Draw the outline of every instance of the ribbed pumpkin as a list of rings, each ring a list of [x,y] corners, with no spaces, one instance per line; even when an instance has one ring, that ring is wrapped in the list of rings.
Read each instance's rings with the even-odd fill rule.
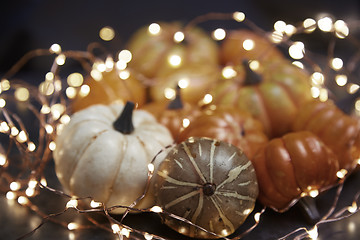
[[[160,165],[155,180],[155,184],[157,205],[161,206],[164,210],[178,216],[183,217],[195,224],[217,235],[214,235],[169,216],[163,214],[165,224],[182,234],[190,237],[203,238],[220,238],[231,234],[244,222],[247,217],[253,210],[258,193],[258,187],[256,179],[256,174],[251,162],[240,149],[228,143],[207,138],[191,138],[177,145],[170,151],[165,159]]]
[[[285,58],[282,53],[275,44],[270,41],[269,34],[265,33],[261,34],[249,29],[236,29],[238,30],[229,31],[226,37],[221,45],[220,52],[221,63],[224,65],[231,64],[236,65],[240,63],[244,60],[248,60],[252,61],[254,60],[259,61],[261,65],[265,65],[272,64],[277,61],[281,61]]]
[[[110,104],[114,102],[122,102],[131,101],[136,103],[140,106],[144,104],[146,100],[146,96],[145,89],[144,85],[139,81],[135,75],[131,70],[126,70],[131,75],[126,79],[124,80],[119,77],[119,73],[115,68],[109,72],[103,72],[101,80],[95,80],[90,76],[85,79],[84,83],[90,87],[90,91],[88,95],[84,96],[79,95],[74,99],[72,100],[71,105],[72,111],[75,112],[95,104]]]
[[[167,129],[156,121],[154,117],[146,111],[134,110],[134,103],[128,102],[125,106],[121,104],[103,105],[94,105],[73,114],[70,121],[56,138],[56,148],[54,152],[55,169],[59,180],[67,193],[79,197],[91,197],[96,201],[102,202],[108,207],[115,205],[128,206],[144,193],[148,178],[148,165],[159,151],[173,142],[171,135]],[[154,203],[154,197],[151,184],[149,192],[136,207],[143,208],[151,207]],[[126,209],[120,208],[112,213],[123,213]],[[161,159],[160,155],[155,164],[155,170]]]
[[[188,127],[181,132],[178,142],[184,141],[190,137],[206,137],[223,141],[230,143],[243,150],[249,159],[252,159],[255,154],[267,143],[268,139],[263,130],[262,123],[253,118],[249,113],[241,111],[235,108],[222,106],[215,107],[214,105],[205,110],[191,121]]]
[[[286,61],[280,62],[269,67],[261,67],[255,71],[251,69],[248,62],[246,60],[240,65],[233,66],[234,74],[229,78],[220,79],[214,86],[212,91],[210,92],[213,97],[213,103],[220,105],[229,105],[251,113],[253,117],[261,121],[264,126],[266,134],[271,138],[280,136],[290,131],[293,122],[301,105],[305,102],[311,99],[311,93],[310,76],[303,70]]]
[[[328,147],[314,134],[308,131],[290,132],[280,138],[273,138],[252,160],[254,166],[258,177],[259,191],[259,201],[264,205],[272,208],[278,211],[285,211],[303,196],[309,195],[313,191],[323,191],[336,184],[337,178],[336,174],[339,169],[338,159],[334,152]]]
[[[360,120],[347,115],[338,108],[331,100],[324,102],[317,100],[313,100],[304,105],[301,109],[293,125],[293,131],[306,130],[311,131],[319,137],[327,146],[331,148],[338,157],[340,167],[351,171],[357,164],[357,160],[360,159]]]
[[[211,39],[210,35],[201,29],[196,27],[187,28],[178,23],[173,22],[169,23],[162,22],[155,26],[159,26],[158,31],[153,31],[151,27],[144,27],[138,30],[130,39],[128,43],[128,48],[132,53],[132,59],[129,66],[148,79],[147,84],[151,88],[150,93],[151,99],[156,101],[161,100],[166,100],[166,96],[174,90],[179,82],[186,85],[182,92],[183,99],[187,102],[195,103],[201,99],[207,92],[209,83],[216,81],[219,72],[218,63],[218,47],[215,41]],[[179,38],[179,34],[184,38]]]

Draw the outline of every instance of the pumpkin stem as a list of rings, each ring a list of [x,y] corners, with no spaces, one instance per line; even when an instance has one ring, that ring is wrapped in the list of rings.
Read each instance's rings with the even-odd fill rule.
[[[245,77],[244,84],[247,85],[254,85],[258,84],[262,82],[262,78],[260,74],[257,73],[250,68],[250,65],[248,60],[243,60],[242,64],[245,70]]]
[[[183,103],[181,97],[181,90],[179,86],[177,86],[176,89],[176,94],[175,99],[174,99],[168,104],[167,109],[172,110],[183,109]]]
[[[114,129],[124,134],[130,134],[134,131],[134,127],[132,121],[132,115],[135,105],[133,102],[129,101],[127,101],[124,107],[122,112],[115,122],[113,124]]]
[[[320,219],[321,219],[320,214],[317,208],[316,203],[314,198],[307,196],[300,198],[299,202],[299,206],[303,212],[308,223],[312,225],[316,224]]]

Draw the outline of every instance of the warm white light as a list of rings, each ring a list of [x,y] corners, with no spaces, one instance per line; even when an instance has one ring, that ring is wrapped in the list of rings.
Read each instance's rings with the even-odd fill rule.
[[[176,67],[180,66],[180,65],[182,61],[181,57],[178,55],[170,55],[168,59],[169,64],[174,67]]]
[[[20,196],[18,199],[18,203],[22,205],[25,205],[29,203],[29,202],[28,198],[24,196]]]
[[[102,203],[101,202],[97,202],[93,200],[90,202],[90,206],[93,208],[97,208],[102,206]]]
[[[27,188],[25,192],[25,194],[29,197],[30,197],[34,196],[35,192],[35,189],[33,188]]]
[[[69,87],[67,88],[66,88],[65,92],[67,97],[71,99],[75,98],[77,93],[76,89],[73,87]]]
[[[21,188],[21,184],[18,182],[11,182],[9,187],[11,187],[9,188],[13,191],[17,191]]]
[[[347,83],[347,76],[345,75],[336,75],[335,80],[338,86],[342,86],[341,87],[346,85]]]
[[[260,220],[261,213],[257,212],[259,213],[255,213],[254,218],[254,220],[258,223]]]
[[[304,64],[302,62],[298,61],[294,61],[291,63],[301,69],[304,69]]]
[[[38,184],[36,180],[33,179],[29,181],[28,186],[30,188],[35,188],[37,185]]]
[[[248,51],[249,51],[253,49],[254,49],[255,45],[255,42],[251,39],[247,39],[245,40],[244,40],[243,44],[243,48]]]
[[[256,71],[260,68],[260,62],[256,60],[253,60],[249,62],[249,67],[251,70]]]
[[[53,53],[57,53],[58,55],[61,51],[61,46],[60,45],[55,43],[56,44],[52,44],[50,48],[50,51]]]
[[[14,94],[16,99],[19,101],[26,101],[28,100],[30,95],[29,90],[23,87],[21,87],[16,89]]]
[[[150,233],[145,233],[144,236],[145,240],[152,240],[153,239],[153,235],[149,234]]]
[[[315,87],[311,87],[311,94],[313,98],[318,98],[320,95],[320,89],[319,88],[314,86]]]
[[[355,213],[357,211],[358,207],[356,203],[357,202],[353,202],[351,206],[349,208],[348,206],[348,211],[351,213]]]
[[[324,17],[320,19],[319,19],[317,23],[320,30],[325,31],[323,32],[328,32],[332,31],[333,27],[333,20],[329,17]]]
[[[56,148],[56,143],[53,141],[51,141],[48,146],[50,147],[48,148],[52,151],[54,151]]]
[[[328,99],[328,90],[325,88],[320,88],[319,100],[323,102],[326,102]]]
[[[212,35],[214,39],[219,41],[224,39],[226,37],[226,33],[224,29],[220,28],[219,28],[215,30],[214,30],[212,34]]]
[[[115,36],[115,32],[113,28],[108,26],[101,28],[99,32],[99,35],[102,40],[107,41],[111,41]]]
[[[120,232],[120,234],[128,238],[130,237],[130,233],[131,233],[130,229],[124,228],[122,228]]]
[[[11,133],[9,133],[13,136],[17,136],[19,134],[19,130],[15,127],[11,127]]]
[[[342,179],[347,175],[348,171],[346,169],[342,169],[338,171],[336,175],[337,175],[338,178]]]
[[[109,57],[106,58],[105,63],[106,69],[105,71],[109,72],[113,69],[115,64],[113,58],[109,56]]]
[[[72,199],[68,201],[66,205],[66,208],[76,208],[78,205],[78,200],[74,199]]]
[[[6,157],[4,154],[0,153],[0,166],[4,166],[6,163],[7,162]]]
[[[206,94],[203,99],[203,103],[206,104],[208,104],[212,102],[213,98],[214,97],[210,94]]]
[[[125,80],[129,78],[130,76],[130,72],[127,70],[122,70],[124,71],[120,71],[119,74],[120,79]]]
[[[67,227],[69,230],[74,230],[78,228],[79,226],[77,223],[73,222],[72,222],[68,224]]]
[[[273,31],[273,32],[270,39],[272,42],[277,44],[278,43],[282,42],[283,38],[283,33],[278,31]]]
[[[148,167],[149,172],[153,173],[155,168],[154,164],[150,163],[149,162]]]
[[[2,79],[0,83],[0,94],[2,91],[6,91],[9,90],[11,86],[10,87],[10,83],[9,80],[5,79]]]
[[[343,66],[343,60],[339,58],[334,58],[332,59],[330,64],[333,69],[336,70],[340,70]]]
[[[117,224],[112,224],[111,227],[113,231],[114,234],[116,234],[120,233],[121,229],[119,225]]]
[[[232,66],[227,66],[223,68],[222,71],[222,75],[225,79],[229,79],[234,78],[237,74],[237,73]]]
[[[132,53],[128,50],[125,49],[125,50],[120,51],[118,55],[118,60],[121,60],[127,63],[129,63],[131,61],[132,57]]]
[[[176,93],[175,89],[169,88],[165,88],[164,90],[164,94],[165,98],[171,100],[175,98],[176,94]]]
[[[189,79],[187,78],[183,78],[178,81],[178,86],[182,89],[187,88],[189,85]]]
[[[245,20],[245,14],[242,12],[234,12],[233,15],[233,19],[238,22],[241,22]]]
[[[355,102],[355,109],[356,111],[360,111],[360,99],[357,99]],[[360,157],[357,161],[358,164],[360,164]],[[1,158],[0,160],[0,166],[1,164]]]
[[[284,21],[280,20],[279,20],[275,22],[274,25],[274,30],[280,32],[285,32],[286,27],[286,23]]]
[[[87,96],[90,92],[90,86],[89,86],[85,84],[83,85],[82,85],[78,94],[79,94],[79,96],[83,97]]]
[[[39,91],[43,94],[49,96],[53,94],[55,90],[55,87],[53,82],[48,80],[45,81],[41,83],[40,83],[39,87]]]
[[[303,23],[303,26],[305,30],[305,32],[309,33],[314,31],[316,28],[316,21],[314,19],[308,18],[309,19],[305,19]]]
[[[28,139],[26,132],[22,130],[23,131],[20,131],[16,138],[18,142],[23,143],[27,141]]]
[[[63,54],[61,54],[57,56],[55,60],[58,65],[64,65],[66,60],[66,56]]]
[[[318,237],[318,233],[317,226],[316,226],[312,229],[307,231],[307,232],[309,236],[312,240],[316,240]]]
[[[179,31],[175,33],[174,36],[174,41],[178,43],[182,42],[185,38],[185,36],[183,32]]]
[[[303,43],[298,41],[296,42],[295,42],[290,46],[288,51],[291,58],[292,57],[294,59],[302,59],[304,56],[305,51],[305,47]]]
[[[4,108],[6,106],[6,102],[5,99],[1,98],[0,99],[0,108]]]
[[[70,117],[70,116],[66,114],[64,115],[60,118],[60,122],[63,124],[65,124],[69,123],[71,118]]]
[[[296,27],[290,24],[287,24],[285,28],[285,33],[289,36],[290,36],[296,33],[297,30]]]
[[[319,72],[314,72],[311,76],[312,83],[317,86],[323,85],[324,83],[325,78],[323,74]]]
[[[317,190],[311,190],[309,193],[310,196],[314,198],[318,196],[319,195],[319,191]]]
[[[16,194],[14,192],[10,191],[6,193],[6,198],[9,200],[14,200],[16,198]]]
[[[182,124],[183,128],[187,128],[190,124],[190,120],[188,118],[184,118],[182,121]]]
[[[155,23],[153,23],[149,25],[148,30],[151,35],[157,35],[161,32],[161,28],[159,24]]]
[[[349,34],[349,29],[346,23],[342,20],[338,20],[334,23],[335,33],[337,37],[342,39],[348,36]]]
[[[357,84],[352,83],[348,85],[348,89],[347,89],[349,94],[353,94],[359,90],[360,86]]]
[[[45,129],[48,134],[52,134],[54,130],[53,126],[49,124],[46,124],[45,127]]]
[[[149,210],[156,213],[160,213],[164,211],[163,210],[161,207],[157,206],[154,206]]]
[[[49,73],[46,73],[45,78],[46,80],[50,81],[54,80],[55,75],[51,72],[47,72]]]

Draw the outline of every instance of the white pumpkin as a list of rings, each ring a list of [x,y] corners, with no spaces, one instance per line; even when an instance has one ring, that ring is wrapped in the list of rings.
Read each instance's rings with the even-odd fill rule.
[[[174,143],[169,130],[157,122],[151,114],[142,110],[133,110],[134,104],[128,102],[125,106],[121,104],[103,105],[95,105],[73,114],[70,121],[56,138],[56,148],[53,154],[57,177],[67,192],[78,197],[91,197],[96,201],[102,202],[108,207],[116,205],[129,206],[136,199],[143,194],[147,181],[148,165],[157,153],[166,146]],[[154,195],[149,192],[136,207],[141,208],[151,207],[154,202]],[[160,154],[154,164],[156,169],[158,165],[165,156]],[[123,213],[125,208],[119,208],[113,213]]]

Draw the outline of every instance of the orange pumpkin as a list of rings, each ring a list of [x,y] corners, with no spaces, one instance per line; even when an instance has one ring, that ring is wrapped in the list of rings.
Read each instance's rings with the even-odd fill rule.
[[[178,90],[175,99],[171,101],[163,101],[151,102],[144,105],[141,109],[145,110],[149,112],[154,115],[158,122],[167,127],[171,133],[176,142],[181,131],[185,124],[184,120],[188,120],[191,122],[197,115],[201,114],[201,109],[196,105],[181,101],[180,89],[176,89]]]
[[[336,173],[339,169],[338,160],[336,156],[331,149],[326,146],[315,134],[307,131],[302,131],[298,132],[292,132],[287,134],[280,138],[271,139],[268,143],[252,160],[254,166],[258,177],[259,191],[259,201],[264,205],[272,208],[278,211],[285,211],[303,196],[309,195],[313,191],[322,191],[330,187],[336,183],[337,179]]]
[[[340,167],[349,170],[353,169],[357,165],[357,161],[360,157],[360,121],[345,114],[331,101],[322,102],[318,100],[313,100],[304,105],[300,111],[294,123],[293,127],[294,131],[305,130],[311,131],[319,137],[325,144],[331,148],[338,157]]]
[[[238,29],[240,30],[235,30],[228,33],[226,38],[222,43],[220,50],[221,63],[225,65],[230,64],[236,65],[240,63],[244,60],[257,60],[263,65],[271,64],[275,61],[281,61],[285,58],[282,53],[275,44],[271,42],[269,38],[265,34],[261,35],[252,30],[244,29]]]
[[[247,156],[250,159],[267,143],[268,139],[264,133],[262,124],[248,113],[229,107],[217,107],[213,106],[206,110],[203,110],[203,114],[199,115],[192,120],[187,128],[184,129],[180,134],[178,141],[179,142],[183,141],[190,137],[206,137],[227,142],[240,148]]]
[[[230,77],[221,79],[214,86],[212,91],[210,92],[213,97],[213,103],[215,104],[235,106],[241,110],[250,112],[255,118],[261,121],[264,126],[266,134],[271,138],[281,136],[291,130],[291,125],[295,119],[299,108],[303,103],[311,99],[311,93],[310,76],[303,70],[286,61],[283,61],[269,67],[264,66],[255,71],[251,69],[248,62],[233,67],[234,74]]]
[[[126,70],[130,73],[130,77],[125,80],[120,78],[116,69],[111,70],[113,71],[107,72],[102,73],[102,79],[98,81],[89,76],[89,77],[85,79],[84,83],[90,87],[90,92],[85,96],[78,95],[71,103],[72,111],[75,112],[85,108],[91,105],[98,104],[109,104],[118,101],[122,102],[131,101],[136,103],[140,106],[144,104],[146,100],[146,95],[145,88],[143,85],[130,70]]]
[[[132,54],[132,59],[129,63],[129,66],[148,79],[147,84],[151,87],[150,94],[151,99],[157,101],[164,100],[175,90],[174,88],[178,83],[184,87],[182,94],[184,101],[194,103],[198,102],[207,92],[209,83],[216,81],[219,74],[218,59],[218,47],[216,42],[204,31],[198,27],[187,28],[178,23],[165,23],[163,22],[158,24],[158,31],[154,31],[152,27],[144,27],[138,30],[130,39],[128,43],[128,48]]]

